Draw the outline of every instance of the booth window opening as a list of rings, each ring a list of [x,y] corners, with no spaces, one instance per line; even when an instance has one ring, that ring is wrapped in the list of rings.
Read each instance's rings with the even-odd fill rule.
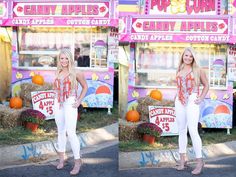
[[[169,88],[174,88],[176,85],[176,71],[179,64],[179,60],[184,49],[190,45],[186,43],[136,43],[135,50],[134,60],[135,70],[135,85],[138,87],[148,87]],[[227,89],[227,45],[223,44],[190,44],[195,49],[196,53],[196,59],[198,64],[205,72],[208,78],[210,87],[212,88]]]
[[[17,37],[19,48],[19,67],[56,67],[57,56],[61,48],[69,48],[74,55],[75,63],[76,67],[97,68],[108,68],[107,56],[108,50],[107,44],[108,36],[108,27],[82,27],[78,28],[74,27],[19,27],[17,31]]]

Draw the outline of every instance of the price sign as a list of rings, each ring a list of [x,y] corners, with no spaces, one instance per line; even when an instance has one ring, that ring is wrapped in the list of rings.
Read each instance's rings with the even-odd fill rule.
[[[149,118],[150,122],[155,124],[162,128],[163,132],[162,136],[173,135],[177,135],[178,133],[178,129],[175,114],[175,108],[173,107],[167,107],[153,106],[149,106]]]
[[[43,113],[46,117],[46,119],[54,119],[54,104],[55,92],[51,90],[47,91],[41,91],[31,92],[31,95],[33,107],[34,110],[37,110]]]

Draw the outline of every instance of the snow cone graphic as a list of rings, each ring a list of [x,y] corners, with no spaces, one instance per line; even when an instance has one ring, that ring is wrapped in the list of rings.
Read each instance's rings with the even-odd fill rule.
[[[220,102],[209,102],[211,103],[205,106],[207,107],[203,108],[201,116],[201,122],[203,126],[203,127],[214,128],[222,128],[231,127],[232,125],[232,116],[231,118],[232,111],[230,107]]]
[[[217,123],[219,127],[231,127],[232,125],[231,111],[229,107],[223,104],[221,104],[217,106],[214,111],[216,123]]]
[[[83,100],[86,104],[88,107],[96,107],[97,106],[97,102],[95,93],[96,89],[93,87],[89,87],[84,99]]]
[[[103,52],[106,46],[106,43],[102,40],[97,40],[94,44],[94,46],[96,53],[97,58],[101,59]]]
[[[221,72],[223,71],[224,65],[224,61],[221,59],[216,59],[213,63],[213,70],[215,74],[216,79],[217,78],[221,78]]]
[[[109,88],[110,87],[104,86],[106,85],[103,85],[99,86],[96,90],[96,95],[97,105],[100,107],[107,107],[111,104],[109,103],[111,99],[112,94],[111,96],[111,92]]]
[[[230,114],[230,112],[229,108],[225,105],[218,105],[215,109],[214,114]]]

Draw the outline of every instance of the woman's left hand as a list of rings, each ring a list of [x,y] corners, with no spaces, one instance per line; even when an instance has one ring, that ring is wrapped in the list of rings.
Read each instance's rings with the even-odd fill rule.
[[[196,101],[195,99],[194,102],[195,104],[199,104],[204,100],[200,97],[197,97]]]
[[[76,99],[74,103],[72,105],[73,108],[78,108],[80,106],[81,102],[80,100]]]

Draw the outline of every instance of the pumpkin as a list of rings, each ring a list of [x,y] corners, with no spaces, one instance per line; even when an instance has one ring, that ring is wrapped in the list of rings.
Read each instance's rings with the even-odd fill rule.
[[[43,85],[44,84],[44,80],[43,76],[42,76],[38,74],[34,75],[32,78],[32,82],[35,84],[39,85]]]
[[[126,120],[132,122],[138,122],[140,120],[140,116],[138,111],[134,110],[129,110],[126,114]]]
[[[156,100],[162,101],[162,93],[158,90],[152,90],[150,93],[150,97]]]
[[[10,108],[18,109],[22,108],[23,102],[21,98],[17,96],[14,96],[16,97],[12,97],[10,100],[10,103],[9,104]]]

